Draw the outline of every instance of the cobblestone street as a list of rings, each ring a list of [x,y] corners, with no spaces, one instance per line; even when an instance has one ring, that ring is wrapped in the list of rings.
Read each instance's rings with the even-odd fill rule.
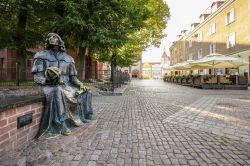
[[[52,152],[46,159],[37,161],[32,164],[37,165],[50,165],[57,166],[61,165],[98,166],[104,165],[113,166],[132,166],[178,165],[250,165],[250,91],[224,90],[203,90],[166,83],[160,80],[133,80],[128,87],[122,96],[97,96],[93,98],[93,104],[96,111],[94,121],[82,128],[73,131],[73,136],[66,137],[62,137],[61,143],[68,142],[65,147],[59,148],[58,151]],[[53,138],[46,141],[53,141]]]

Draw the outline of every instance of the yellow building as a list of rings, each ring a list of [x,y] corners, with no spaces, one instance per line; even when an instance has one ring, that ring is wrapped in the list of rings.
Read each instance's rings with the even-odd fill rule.
[[[182,30],[180,35],[178,35],[178,39],[179,38],[177,41],[173,42],[173,44],[170,48],[170,65],[177,64],[175,63],[180,63],[186,60],[185,51],[185,43],[186,35],[185,37],[186,30]]]
[[[152,65],[148,63],[144,63],[142,67],[142,79],[151,79],[152,77]]]
[[[200,15],[200,23],[192,24],[191,30],[185,37],[185,52],[186,60],[192,59],[195,60],[212,53],[218,53],[235,57],[239,57],[246,60],[246,61],[250,61],[250,0],[228,0],[226,1],[217,1],[213,3],[205,12]],[[240,75],[246,72],[250,73],[249,68],[249,64],[245,66],[239,68]],[[172,56],[174,63],[176,60],[174,59],[181,56],[173,54]],[[171,49],[172,51],[173,47],[178,48],[173,45],[170,49],[170,53],[172,54]],[[224,74],[228,70],[223,69],[222,69]],[[182,48],[179,52],[183,51]],[[182,40],[178,40],[179,42]]]

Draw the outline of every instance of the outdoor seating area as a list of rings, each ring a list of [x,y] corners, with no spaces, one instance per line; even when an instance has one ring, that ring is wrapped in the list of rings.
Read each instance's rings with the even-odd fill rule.
[[[168,70],[171,71],[171,74],[165,74],[164,81],[178,84],[182,85],[195,87],[205,89],[243,89],[248,90],[248,73],[239,73],[239,67],[249,65],[249,63],[241,58],[237,58],[224,55],[215,53],[206,56],[198,60],[190,60],[182,63],[178,63],[171,66],[169,66]],[[238,70],[235,74],[221,73],[216,75],[215,69],[227,69],[233,68]],[[190,70],[191,71],[205,70],[210,68],[211,72],[210,74],[191,74]],[[174,71],[178,71],[178,75],[173,75]],[[179,73],[190,73],[188,74],[181,74]]]
[[[165,83],[166,82],[173,83],[185,86],[196,87],[194,88],[211,89],[228,89],[247,90],[248,88],[248,77],[246,76],[242,76],[234,75],[230,76],[224,75],[218,75],[214,76],[208,75],[197,75],[169,76],[166,75],[164,78]]]

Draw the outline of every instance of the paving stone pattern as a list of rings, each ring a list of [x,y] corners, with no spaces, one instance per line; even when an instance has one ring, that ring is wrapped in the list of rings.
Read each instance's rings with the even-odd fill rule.
[[[210,90],[202,90],[165,83],[159,80],[133,80],[122,96],[98,96],[93,98],[93,104],[96,111],[95,115],[95,119],[92,123],[74,131],[72,136],[65,138],[60,137],[60,140],[65,140],[65,146],[61,146],[62,142],[59,142],[57,151],[51,151],[51,146],[46,146],[47,157],[31,161],[26,160],[31,165],[71,166],[130,166],[190,165],[250,165],[249,121],[250,103],[250,91]]]
[[[177,113],[165,119],[164,122],[169,122],[173,124],[179,125],[203,131],[208,132],[238,140],[250,143],[250,124],[249,126],[250,118],[250,100],[246,99],[238,98],[226,98],[228,97],[223,98],[215,96],[211,96],[207,97],[203,97],[190,105],[186,107]]]

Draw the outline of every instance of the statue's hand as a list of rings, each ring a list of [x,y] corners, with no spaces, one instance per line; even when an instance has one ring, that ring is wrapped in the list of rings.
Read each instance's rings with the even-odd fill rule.
[[[84,86],[81,82],[80,86],[80,90],[76,92],[76,94],[77,96],[82,94],[90,90],[90,88],[86,86]]]
[[[84,91],[85,92],[90,90],[90,88],[82,84],[80,86],[80,90]]]

